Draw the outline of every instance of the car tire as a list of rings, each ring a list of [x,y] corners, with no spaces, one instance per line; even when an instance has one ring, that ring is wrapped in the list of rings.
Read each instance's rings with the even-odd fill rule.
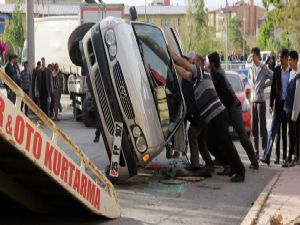
[[[83,113],[82,117],[83,123],[84,123],[86,127],[96,127],[96,123],[97,119],[96,121],[95,113],[94,112],[90,112],[88,111],[87,100],[85,99],[83,100],[82,109],[82,115]]]
[[[68,48],[69,56],[72,62],[76,65],[82,67],[83,65],[82,58],[79,46],[79,42],[81,41],[84,36],[90,29],[95,23],[84,23],[76,28],[71,34],[68,40]]]

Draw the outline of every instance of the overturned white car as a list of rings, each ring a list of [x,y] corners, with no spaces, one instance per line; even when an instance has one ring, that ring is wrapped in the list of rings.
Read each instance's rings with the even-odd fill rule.
[[[121,19],[109,17],[94,25],[83,25],[77,28],[78,35],[74,34],[72,40],[69,39],[69,47],[70,57],[75,64],[83,67],[90,80],[90,86],[96,103],[101,124],[101,131],[108,155],[112,163],[110,167],[110,176],[116,176],[120,179],[126,179],[137,174],[138,169],[148,163],[164,149],[168,143],[181,143],[180,149],[185,145],[184,136],[180,129],[185,115],[185,105],[179,81],[176,74],[173,63],[169,56],[167,49],[167,44],[164,32],[159,28],[149,24],[132,21],[128,23]]]

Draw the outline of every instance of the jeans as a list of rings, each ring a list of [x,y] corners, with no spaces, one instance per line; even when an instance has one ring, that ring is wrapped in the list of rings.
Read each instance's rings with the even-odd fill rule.
[[[265,150],[265,156],[269,158],[271,157],[272,149],[275,136],[276,136],[277,130],[281,123],[285,118],[286,116],[282,108],[282,111],[275,112],[273,116],[272,121],[271,128],[269,132],[267,146]]]

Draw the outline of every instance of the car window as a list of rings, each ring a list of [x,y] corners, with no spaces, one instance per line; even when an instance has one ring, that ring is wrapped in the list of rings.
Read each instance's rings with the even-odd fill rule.
[[[243,92],[243,87],[241,82],[237,76],[233,75],[227,75],[228,80],[232,87],[235,92]]]
[[[158,28],[153,26],[142,24],[134,24],[133,26],[144,62],[151,83],[154,89],[154,95],[161,122],[163,133],[166,138],[172,131],[169,126],[171,122],[178,123],[182,118],[182,98],[179,85],[176,74],[173,73],[171,65],[171,61],[166,47],[166,43],[162,31]]]

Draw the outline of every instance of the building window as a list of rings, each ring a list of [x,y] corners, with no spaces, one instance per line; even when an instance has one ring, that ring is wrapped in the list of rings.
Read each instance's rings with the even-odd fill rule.
[[[146,22],[149,23],[154,24],[154,18],[148,17],[147,16]]]
[[[161,21],[161,25],[162,27],[166,27],[171,26],[171,19],[169,18],[162,18]]]
[[[180,26],[181,26],[181,18],[178,18],[177,21],[177,25]]]

